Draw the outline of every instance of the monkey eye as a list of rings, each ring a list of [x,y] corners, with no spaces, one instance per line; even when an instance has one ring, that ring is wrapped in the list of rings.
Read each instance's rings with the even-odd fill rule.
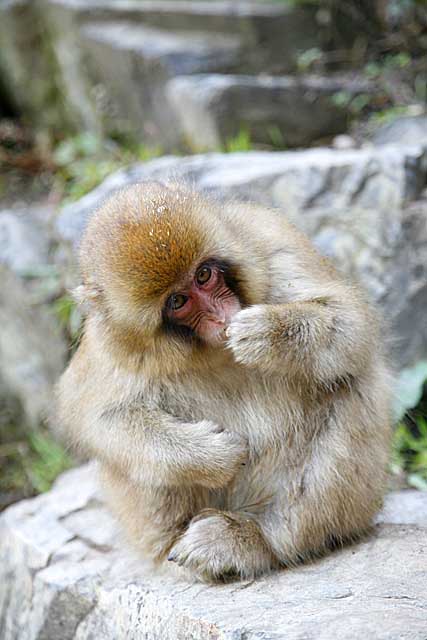
[[[196,279],[198,284],[202,285],[209,281],[210,277],[211,277],[212,271],[209,267],[205,266],[199,269],[196,275]]]
[[[174,294],[169,298],[169,303],[171,307],[174,311],[178,310],[184,306],[188,299],[188,297],[182,294]]]

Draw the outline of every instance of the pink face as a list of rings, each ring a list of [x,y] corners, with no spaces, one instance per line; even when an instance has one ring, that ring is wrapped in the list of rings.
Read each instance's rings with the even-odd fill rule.
[[[189,286],[171,295],[168,300],[166,313],[169,321],[176,325],[188,327],[200,338],[210,344],[220,344],[225,338],[225,331],[232,318],[241,308],[238,297],[227,285],[224,278],[224,271],[215,263],[206,262],[199,266]]]

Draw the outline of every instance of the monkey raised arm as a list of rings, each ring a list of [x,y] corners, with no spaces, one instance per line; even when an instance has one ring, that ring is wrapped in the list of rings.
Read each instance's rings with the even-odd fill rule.
[[[376,323],[373,317],[371,323],[366,323],[366,316],[356,308],[352,309],[345,303],[338,300],[315,300],[271,305],[255,305],[238,313],[228,330],[229,345],[237,362],[250,366],[258,366],[267,372],[273,373],[279,371],[290,377],[301,378],[327,384],[341,378],[358,375],[369,360],[369,349],[373,336],[376,332]]]
[[[246,366],[255,366],[268,373],[282,372],[286,377],[309,383],[330,385],[341,379],[356,376],[365,368],[376,348],[378,333],[378,318],[365,302],[358,289],[351,286],[337,273],[330,263],[320,256],[305,238],[291,225],[284,220],[281,234],[285,236],[286,246],[277,248],[265,248],[266,255],[270,251],[274,257],[266,267],[269,276],[268,293],[262,303],[250,306],[237,313],[227,331],[228,342],[236,361]]]

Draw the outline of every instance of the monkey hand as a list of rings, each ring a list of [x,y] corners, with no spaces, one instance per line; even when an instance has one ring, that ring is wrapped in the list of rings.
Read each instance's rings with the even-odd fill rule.
[[[234,358],[237,362],[246,366],[257,366],[263,369],[268,370],[270,364],[274,359],[274,338],[275,334],[274,327],[275,323],[274,314],[272,308],[267,305],[259,304],[242,310],[235,315],[226,332],[228,340],[228,346],[233,353]]]
[[[181,425],[180,429],[185,432],[185,436],[188,459],[185,465],[184,473],[194,480],[194,482],[203,486],[214,489],[223,487],[229,484],[245,463],[247,456],[247,445],[243,438],[238,435],[225,430],[221,427],[207,420],[198,423]]]

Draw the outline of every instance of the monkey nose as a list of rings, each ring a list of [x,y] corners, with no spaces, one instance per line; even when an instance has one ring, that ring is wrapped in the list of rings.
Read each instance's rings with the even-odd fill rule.
[[[226,319],[225,313],[223,309],[217,309],[219,308],[215,309],[212,315],[216,323],[221,325],[225,325]]]
[[[206,316],[208,321],[221,325],[225,325],[226,319],[226,315],[224,310],[222,307],[214,305],[209,305],[206,310]]]

